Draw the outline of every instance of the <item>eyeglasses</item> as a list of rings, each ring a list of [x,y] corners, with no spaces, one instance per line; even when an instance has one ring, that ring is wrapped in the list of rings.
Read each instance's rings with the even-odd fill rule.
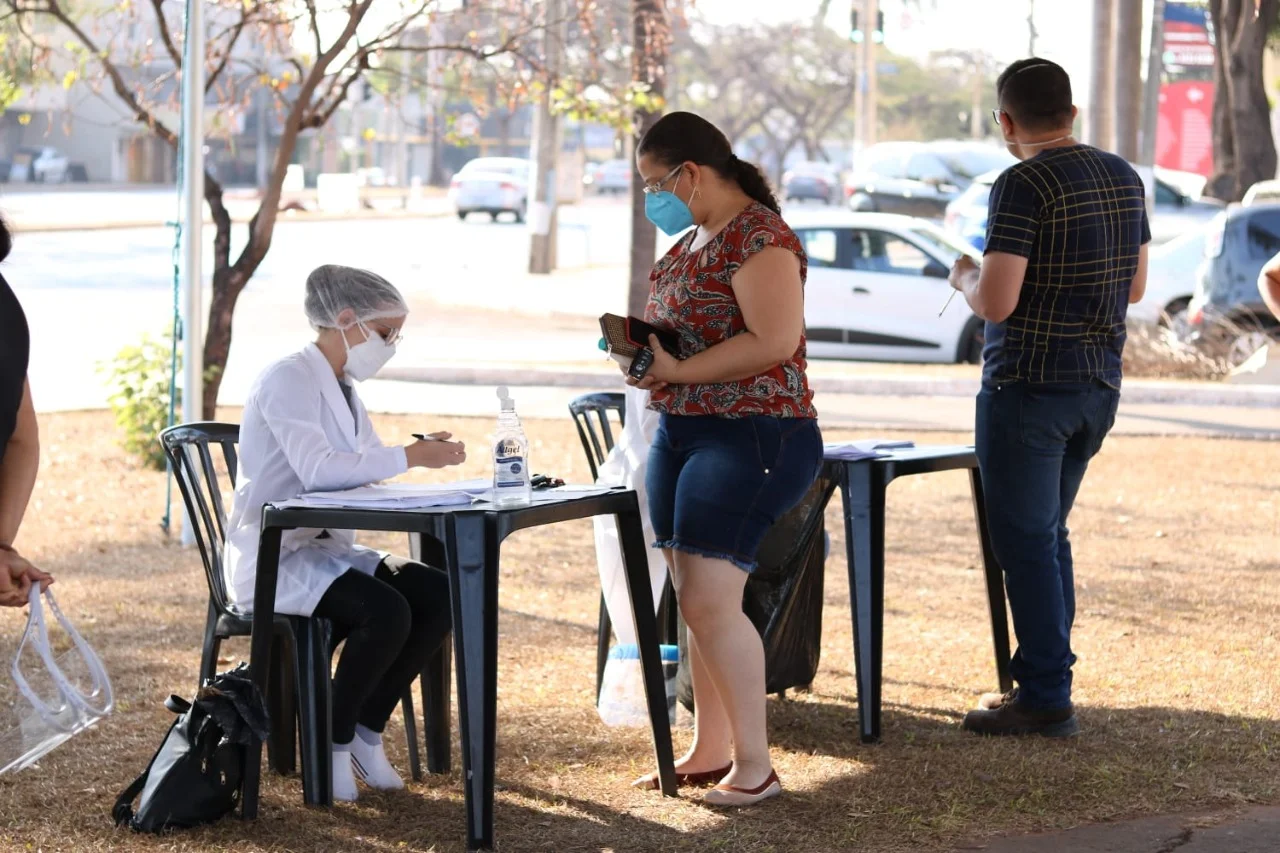
[[[643,192],[647,194],[653,194],[661,192],[663,186],[680,172],[683,167],[683,163],[676,167],[665,176],[659,180],[643,187]]]
[[[386,345],[393,345],[404,339],[399,328],[394,328],[380,325],[370,324],[369,328],[381,338]]]
[[[997,126],[1000,126],[1000,116],[1006,112],[1001,109],[997,108],[991,111],[992,117]]]

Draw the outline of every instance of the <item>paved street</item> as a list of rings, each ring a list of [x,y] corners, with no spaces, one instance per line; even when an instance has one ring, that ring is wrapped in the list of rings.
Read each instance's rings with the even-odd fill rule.
[[[517,396],[526,415],[560,417],[573,394],[617,384],[615,373],[594,374],[602,365],[596,316],[625,304],[628,207],[619,201],[594,200],[562,211],[559,271],[549,278],[527,274],[528,232],[523,226],[476,217],[461,223],[455,217],[280,223],[269,256],[242,296],[236,315],[234,342],[221,400],[238,405],[264,364],[301,346],[312,334],[300,310],[304,277],[317,263],[332,262],[372,268],[397,283],[414,310],[399,354],[387,372],[404,381],[374,381],[361,391],[372,408],[383,411],[489,415],[493,410],[493,385],[508,381],[518,385]],[[33,334],[31,378],[38,408],[43,411],[103,406],[107,393],[96,366],[145,334],[160,337],[168,326],[172,304],[172,234],[165,228],[20,234],[4,272],[30,316]],[[823,392],[821,402],[825,424],[869,429],[968,430],[972,424],[972,398],[951,391],[895,390],[887,385],[871,394]],[[1276,438],[1275,408],[1149,404],[1123,405],[1117,431],[1133,434],[1195,434]],[[900,377],[906,385],[937,375],[941,383],[977,381],[972,367],[928,368],[819,362],[812,369],[817,388],[830,378],[845,392],[863,371],[882,382]],[[564,375],[566,381],[520,380],[531,365]],[[72,201],[77,193],[50,193],[48,197]]]
[[[619,307],[626,291],[624,262],[628,244],[626,206],[615,201],[562,210],[559,274],[550,278],[527,274],[528,231],[522,226],[475,217],[464,223],[453,217],[369,221],[283,223],[278,226],[271,251],[239,301],[223,400],[239,403],[257,371],[271,359],[297,348],[311,335],[301,311],[304,276],[319,263],[339,263],[372,268],[398,284],[415,310],[397,365],[419,365],[455,361],[581,360],[594,358],[597,337],[588,320],[570,331],[537,316],[563,312],[587,319]],[[166,228],[20,234],[4,271],[29,315],[33,333],[32,381],[41,410],[102,406],[106,395],[94,366],[145,334],[160,335],[167,329],[172,308],[172,233]],[[206,246],[206,275],[211,272],[211,247]],[[235,249],[243,239],[243,228],[236,228]]]

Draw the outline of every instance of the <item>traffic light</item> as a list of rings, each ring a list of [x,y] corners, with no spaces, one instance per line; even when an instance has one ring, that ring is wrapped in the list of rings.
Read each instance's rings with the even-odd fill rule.
[[[866,34],[859,25],[859,12],[855,7],[851,12],[851,20],[850,39],[852,43],[862,44],[866,38]],[[871,35],[871,39],[874,43],[881,44],[884,40],[884,12],[877,10],[875,28]]]

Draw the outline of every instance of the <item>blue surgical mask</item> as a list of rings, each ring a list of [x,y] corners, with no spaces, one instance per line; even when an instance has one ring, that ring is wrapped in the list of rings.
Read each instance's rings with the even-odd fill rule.
[[[662,191],[647,193],[645,200],[645,214],[647,219],[668,236],[674,236],[695,225],[694,217],[688,204],[678,198],[674,191],[680,182],[678,177],[672,192]]]

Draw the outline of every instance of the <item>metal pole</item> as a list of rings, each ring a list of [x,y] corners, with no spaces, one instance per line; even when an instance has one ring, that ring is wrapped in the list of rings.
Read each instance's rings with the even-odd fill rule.
[[[187,4],[187,28],[182,78],[182,105],[184,197],[183,201],[182,328],[184,379],[182,402],[183,421],[190,422],[202,420],[203,376],[203,321],[202,268],[204,184],[204,136],[205,38],[202,0],[190,0]],[[195,543],[191,519],[184,519],[182,542],[187,545]]]
[[[1141,53],[1142,48],[1143,0],[1117,0],[1113,50],[1114,86],[1115,97],[1114,116],[1115,152],[1130,162],[1135,162],[1140,158],[1139,135],[1143,99]]]
[[[1143,122],[1141,134],[1141,164],[1154,169],[1156,159],[1159,107],[1159,94],[1163,77],[1164,25],[1165,0],[1153,0],[1148,62],[1143,101]],[[1155,192],[1147,193],[1146,202],[1149,217],[1154,213]]]
[[[878,52],[874,37],[878,24],[879,0],[867,0],[867,22],[868,33],[865,71],[867,83],[865,97],[866,128],[863,145],[870,147],[876,143],[877,135],[877,111],[878,67],[877,69]]]
[[[1093,0],[1093,40],[1091,48],[1092,80],[1088,113],[1088,137],[1091,144],[1096,147],[1109,150],[1113,147],[1112,123],[1114,98],[1113,49],[1113,0]]]
[[[1028,43],[1028,57],[1034,57],[1036,54],[1036,47],[1038,36],[1038,31],[1035,22],[1035,0],[1029,0],[1029,4],[1027,20],[1029,32]]]
[[[561,34],[562,21],[561,0],[544,0],[544,60],[547,76],[539,110],[535,115],[533,143],[536,175],[528,206],[528,220],[531,236],[529,272],[535,274],[550,274],[555,267],[555,248],[557,228],[556,203],[557,196],[556,167],[560,152],[559,120],[553,113],[551,91],[557,83],[562,49]]]
[[[1165,0],[1153,0],[1147,69],[1144,94],[1141,154],[1141,165],[1153,166],[1155,161],[1159,105],[1159,92],[1163,76],[1164,22]]]

